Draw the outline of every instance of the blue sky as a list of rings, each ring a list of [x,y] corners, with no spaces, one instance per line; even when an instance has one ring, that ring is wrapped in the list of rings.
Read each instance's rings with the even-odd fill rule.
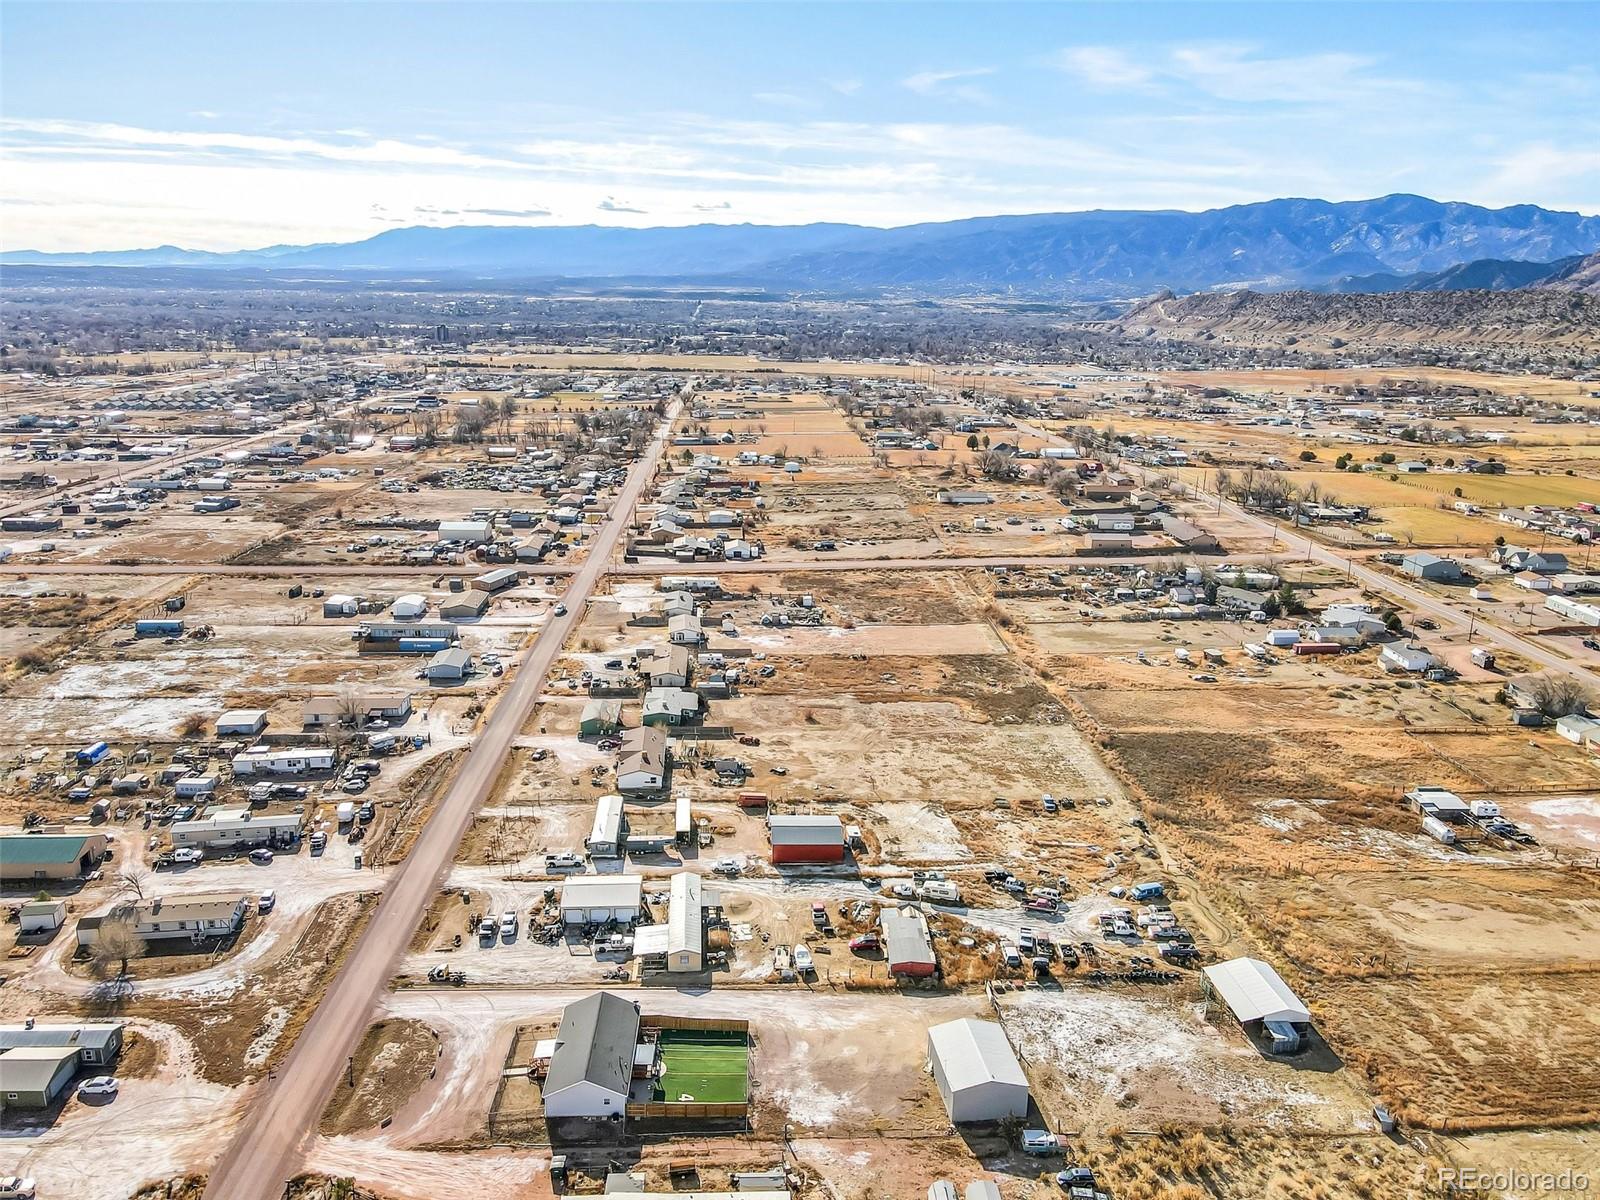
[[[1600,211],[1600,4],[809,4],[72,4],[6,0],[0,33],[0,246],[60,250],[178,244],[205,250],[362,237],[407,224],[666,224],[835,220],[887,225],[996,213],[1108,208],[1207,208],[1289,195],[1350,199],[1404,190],[1454,200]]]

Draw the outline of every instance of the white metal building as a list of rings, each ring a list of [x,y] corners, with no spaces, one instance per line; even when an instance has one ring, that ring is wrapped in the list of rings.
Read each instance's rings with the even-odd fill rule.
[[[252,747],[233,757],[231,765],[234,775],[244,777],[262,774],[300,774],[310,771],[332,771],[336,761],[336,753],[332,748],[310,747],[276,748],[266,747]]]
[[[1269,964],[1253,958],[1239,958],[1204,967],[1208,989],[1227,1005],[1241,1024],[1256,1022],[1280,1022],[1297,1025],[1309,1024],[1311,1019],[1308,1009]]]
[[[267,713],[263,710],[229,710],[218,716],[216,724],[217,737],[240,736],[253,737],[261,733],[267,725]]]
[[[1009,1116],[1026,1117],[1030,1102],[1028,1082],[1000,1024],[968,1018],[931,1027],[928,1032],[928,1053],[934,1079],[952,1123],[993,1122]]]
[[[561,888],[560,907],[563,921],[568,924],[602,924],[610,920],[624,925],[638,922],[642,907],[643,876],[603,875],[571,878]]]
[[[248,808],[220,810],[205,819],[175,823],[169,828],[173,846],[209,847],[224,846],[234,848],[291,843],[298,835],[303,817],[294,814],[272,815],[254,815]]]
[[[667,968],[668,972],[698,972],[703,968],[705,939],[704,920],[705,897],[702,878],[698,873],[685,870],[671,876],[668,924]]]
[[[624,801],[620,795],[608,794],[598,798],[591,832],[584,844],[591,857],[619,857],[622,851],[624,816]]]

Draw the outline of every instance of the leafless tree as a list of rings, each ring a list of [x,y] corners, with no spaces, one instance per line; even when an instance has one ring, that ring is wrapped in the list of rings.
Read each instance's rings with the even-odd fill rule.
[[[118,979],[126,976],[129,962],[142,957],[147,953],[148,945],[129,918],[115,916],[101,923],[91,949],[91,967],[101,978],[112,974],[111,967],[115,964]]]
[[[999,481],[1015,480],[1021,473],[1012,457],[998,450],[987,450],[979,457],[978,464],[981,471],[988,478]]]
[[[1553,673],[1544,673],[1519,681],[1519,685],[1529,696],[1537,709],[1547,717],[1553,719],[1585,711],[1592,699],[1588,690],[1575,676]]]

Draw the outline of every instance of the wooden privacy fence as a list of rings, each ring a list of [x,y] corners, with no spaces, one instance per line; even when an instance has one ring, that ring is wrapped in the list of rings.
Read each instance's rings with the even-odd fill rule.
[[[641,1019],[644,1029],[699,1030],[740,1033],[748,1034],[750,1024],[747,1020],[732,1018],[697,1018],[685,1016],[664,1015],[660,1016],[648,1015]]]
[[[749,1103],[717,1104],[686,1102],[631,1102],[626,1105],[626,1114],[629,1118],[644,1119],[747,1119],[749,1112]]]

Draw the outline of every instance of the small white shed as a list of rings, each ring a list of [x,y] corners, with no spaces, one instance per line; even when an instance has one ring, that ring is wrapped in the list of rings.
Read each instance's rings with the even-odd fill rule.
[[[18,913],[19,933],[24,936],[52,933],[61,928],[64,923],[67,910],[65,903],[61,901],[30,901],[21,906]]]

